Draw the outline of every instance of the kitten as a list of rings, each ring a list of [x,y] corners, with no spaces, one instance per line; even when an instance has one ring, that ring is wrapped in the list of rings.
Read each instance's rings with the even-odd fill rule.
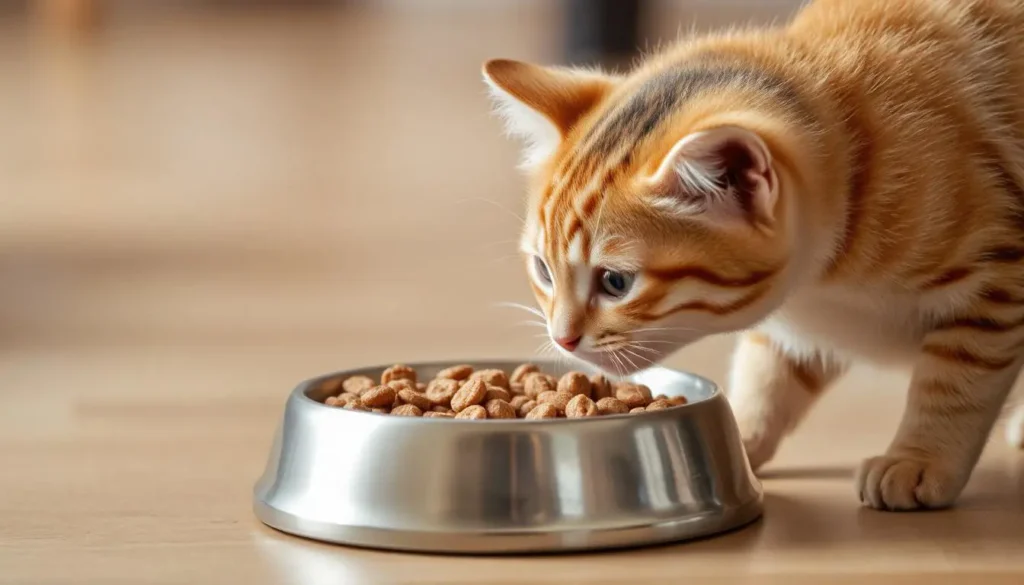
[[[914,365],[909,400],[899,429],[887,452],[862,463],[856,482],[862,502],[877,509],[944,508],[959,496],[1022,364],[1024,344],[1024,0],[817,0],[784,28],[737,31],[682,42],[623,76],[497,60],[484,64],[484,76],[512,133],[523,137],[531,193],[521,242],[533,290],[547,317],[550,336],[567,352],[618,374],[630,372],[708,334],[745,330],[736,352],[728,390],[753,467],[769,461],[781,440],[854,359]],[[1024,417],[1021,413],[1008,433],[1020,444]]]

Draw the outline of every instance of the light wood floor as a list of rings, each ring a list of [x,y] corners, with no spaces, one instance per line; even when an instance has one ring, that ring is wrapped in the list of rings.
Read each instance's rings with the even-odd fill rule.
[[[190,14],[165,11],[156,18],[123,18],[99,37],[72,44],[40,37],[16,19],[0,22],[0,583],[467,583],[885,583],[1024,582],[1024,456],[993,440],[957,508],[940,513],[888,514],[859,509],[849,477],[858,460],[883,450],[902,410],[905,374],[856,369],[821,405],[764,474],[767,512],[763,523],[721,538],[662,548],[581,556],[501,559],[398,555],[313,544],[265,529],[251,515],[250,497],[288,390],[306,376],[362,364],[410,360],[529,355],[540,341],[515,312],[492,306],[497,300],[529,301],[514,249],[522,182],[513,169],[517,152],[488,114],[477,66],[490,55],[553,60],[558,18],[513,2],[459,16],[418,13],[387,17],[361,9],[355,14],[279,12]],[[669,362],[722,380],[731,341],[717,338],[686,350]]]

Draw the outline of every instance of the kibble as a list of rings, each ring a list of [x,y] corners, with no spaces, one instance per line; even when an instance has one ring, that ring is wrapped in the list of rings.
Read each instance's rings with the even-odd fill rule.
[[[565,414],[567,418],[579,418],[599,416],[600,412],[596,404],[587,396],[583,394],[576,394],[567,404],[565,410]]]
[[[424,395],[413,390],[403,389],[398,392],[398,399],[405,404],[415,406],[422,411],[429,410],[432,406],[432,402]]]
[[[543,392],[556,390],[557,382],[553,376],[541,373],[534,373],[527,375],[524,384],[524,391],[527,396],[531,398],[536,398]]]
[[[488,369],[474,372],[470,377],[472,379],[482,379],[486,384],[499,387],[503,389],[509,389],[510,385],[509,379],[504,371],[497,369]]]
[[[486,384],[482,379],[476,378],[471,378],[462,384],[451,400],[451,407],[455,412],[460,413],[470,406],[479,405],[484,399],[486,395]]]
[[[507,402],[511,401],[511,394],[509,391],[499,387],[488,385],[484,401],[495,399],[500,399]]]
[[[408,366],[400,364],[397,364],[385,369],[381,376],[381,384],[387,384],[393,380],[404,379],[408,380],[415,384],[417,380],[416,372]]]
[[[488,415],[486,409],[482,406],[478,404],[474,404],[467,407],[454,416],[457,419],[486,419]]]
[[[485,404],[485,408],[487,412],[487,418],[492,419],[514,419],[517,415],[516,411],[511,405],[511,404],[501,399],[490,399]]]
[[[499,369],[485,369],[476,371],[470,365],[456,365],[440,370],[434,379],[419,381],[415,370],[402,364],[391,366],[382,372],[379,383],[365,375],[329,379],[321,382],[318,391],[325,396],[323,404],[348,410],[412,417],[435,418],[530,420],[561,418],[583,418],[660,411],[687,404],[686,397],[661,394],[652,397],[651,388],[631,382],[612,383],[603,373],[589,376],[581,372],[569,372],[558,378],[543,372],[536,364],[525,363],[514,369],[511,374]]]
[[[551,404],[539,404],[524,417],[527,419],[539,419],[556,418],[558,414],[557,409]]]
[[[601,415],[627,414],[630,410],[629,407],[624,403],[616,398],[608,396],[598,400],[596,405]]]
[[[373,388],[364,392],[360,397],[363,406],[374,408],[383,407],[392,405],[397,396],[397,392],[392,387],[381,385]]]
[[[423,412],[420,408],[413,404],[404,404],[392,409],[390,414],[398,416],[406,416],[417,417],[422,416]]]
[[[609,397],[613,397],[613,391],[611,382],[602,374],[595,374],[590,378],[591,390],[591,397],[595,400],[600,400]]]
[[[468,379],[475,369],[468,365],[457,365],[442,370],[437,374],[436,378],[453,379],[451,380],[462,381]]]
[[[552,391],[548,391],[540,394],[537,398],[538,403],[544,404],[545,403],[553,405],[557,411],[564,413],[565,409],[569,402],[573,397],[573,395],[564,392]]]
[[[517,367],[512,373],[509,379],[511,383],[516,383],[520,384],[524,382],[528,374],[541,372],[540,371],[537,365],[526,363]]]
[[[345,379],[341,384],[343,391],[352,394],[359,395],[363,392],[377,386],[376,382],[368,376],[353,376],[352,377]]]
[[[452,399],[459,388],[459,382],[452,379],[436,379],[427,384],[426,397],[436,406],[449,406]]]
[[[589,397],[591,393],[591,386],[590,381],[585,374],[578,372],[569,372],[562,377],[558,382],[556,387],[557,391],[573,395],[584,395]]]

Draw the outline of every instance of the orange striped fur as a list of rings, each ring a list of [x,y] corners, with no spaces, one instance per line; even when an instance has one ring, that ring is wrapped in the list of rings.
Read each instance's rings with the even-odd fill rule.
[[[581,358],[623,375],[709,334],[746,330],[735,356],[729,392],[753,466],[764,464],[822,391],[856,359],[913,365],[909,402],[899,431],[885,454],[865,461],[856,480],[862,502],[882,510],[949,506],[960,493],[1019,370],[1024,346],[1024,0],[817,0],[804,8],[786,27],[731,31],[682,41],[621,76],[497,60],[486,63],[483,72],[512,133],[525,137],[530,193],[522,245],[538,301],[548,319],[550,333]],[[1024,444],[1024,412],[1011,420],[1010,439]]]

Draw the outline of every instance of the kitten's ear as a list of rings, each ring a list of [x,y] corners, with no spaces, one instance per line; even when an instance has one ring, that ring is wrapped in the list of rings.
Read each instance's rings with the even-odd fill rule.
[[[704,215],[718,219],[742,219],[763,227],[771,227],[774,223],[779,184],[770,151],[764,141],[753,132],[738,126],[722,126],[688,135],[677,142],[664,157],[653,174],[645,179],[655,205],[681,215]]]
[[[526,144],[523,160],[523,167],[532,167],[552,154],[568,131],[610,91],[614,82],[613,77],[594,72],[547,67],[501,59],[488,61],[483,67],[483,75],[496,104],[498,113],[504,118],[508,132],[523,139]]]

